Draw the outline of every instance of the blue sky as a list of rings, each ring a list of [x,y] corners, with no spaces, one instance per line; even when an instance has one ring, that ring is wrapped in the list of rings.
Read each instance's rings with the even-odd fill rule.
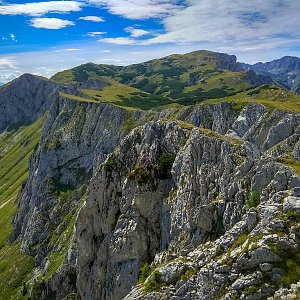
[[[239,61],[248,62],[267,61],[287,55],[300,56],[300,16],[300,0],[230,0],[97,0],[45,1],[4,1],[0,0],[0,82],[6,82],[26,72],[49,77],[58,71],[87,62],[127,65],[174,53],[183,53],[195,50],[205,49],[237,55]]]

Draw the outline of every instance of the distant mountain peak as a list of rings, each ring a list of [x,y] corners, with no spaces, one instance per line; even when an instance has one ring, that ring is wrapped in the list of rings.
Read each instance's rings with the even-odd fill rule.
[[[242,64],[245,70],[253,69],[259,75],[269,76],[275,81],[289,90],[296,93],[300,94],[300,58],[292,56],[283,56],[285,57],[268,62],[263,63],[259,62],[253,65]]]
[[[34,122],[36,120],[48,110],[53,102],[57,97],[59,84],[45,78],[26,73],[9,83],[0,88],[0,105],[2,109],[0,117],[0,129],[3,129],[7,127]]]

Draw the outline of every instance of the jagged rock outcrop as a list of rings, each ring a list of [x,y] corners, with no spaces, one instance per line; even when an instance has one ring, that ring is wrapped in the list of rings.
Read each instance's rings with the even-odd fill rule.
[[[6,127],[20,125],[34,122],[48,110],[58,95],[60,85],[47,79],[29,74],[25,74],[10,83],[0,87],[0,109],[1,113],[0,118],[0,131],[4,130]]]
[[[277,59],[269,62],[263,63],[260,62],[253,65],[242,64],[243,68],[247,70],[254,70],[258,74],[271,77],[275,81],[279,83],[291,91],[300,94],[300,59],[297,57],[286,56],[279,59]]]
[[[294,221],[285,217],[285,212],[293,210],[285,207],[298,206],[300,179],[287,167],[275,161],[269,149],[274,149],[298,132],[299,126],[299,116],[285,112],[275,112],[269,116],[266,107],[255,104],[249,105],[237,116],[229,104],[220,104],[185,110],[178,118],[195,125],[216,130],[200,129],[180,121],[171,123],[155,122],[136,129],[122,141],[121,145],[101,166],[91,183],[86,202],[78,216],[76,240],[78,247],[78,290],[82,299],[122,299],[137,282],[140,267],[146,262],[152,263],[153,272],[142,286],[133,290],[125,299],[215,299],[218,295],[225,299],[239,298],[244,299],[263,299],[274,294],[287,270],[287,266],[277,267],[286,257],[286,253],[291,253],[298,248],[298,239],[289,240],[289,236],[295,234],[295,229],[286,231]],[[160,177],[158,170],[161,162],[166,155],[175,160],[168,167],[167,175]],[[291,130],[279,135],[274,134],[289,119],[297,125]],[[175,112],[171,110],[161,113],[161,118]],[[271,275],[270,286],[262,284]],[[273,249],[272,244],[280,244],[279,249]],[[258,206],[249,210],[248,206]],[[287,195],[292,197],[284,200]]]
[[[290,282],[286,277],[290,266],[283,264],[286,257],[298,249],[297,223],[299,211],[299,194],[300,178],[289,167],[299,159],[300,115],[291,112],[276,110],[272,111],[260,104],[250,104],[241,109],[230,102],[144,112],[126,109],[103,103],[88,103],[57,96],[59,91],[79,96],[85,85],[81,85],[55,86],[56,99],[52,102],[40,143],[30,161],[29,177],[21,192],[18,210],[14,218],[14,229],[12,240],[19,238],[23,252],[33,255],[46,278],[41,298],[46,298],[51,294],[59,300],[75,292],[83,299],[214,299],[218,297],[225,299],[264,299],[275,294],[283,281],[286,287]],[[147,279],[137,287],[141,267],[146,263],[152,266]],[[102,81],[90,81],[87,85],[95,89],[106,85]],[[60,265],[54,259],[53,253],[59,256]]]
[[[286,284],[298,263],[295,255],[299,249],[299,240],[298,227],[296,219],[284,216],[282,209],[285,195],[290,194],[299,195],[299,188],[293,188],[289,191],[276,193],[266,201],[258,205],[256,209],[251,209],[246,213],[241,221],[237,223],[221,237],[213,242],[209,242],[200,246],[186,255],[177,259],[183,265],[181,274],[171,283],[166,281],[164,277],[165,270],[175,262],[164,263],[163,267],[158,265],[155,271],[157,281],[164,289],[145,295],[141,286],[135,289],[124,299],[247,299],[266,299],[273,294],[281,285],[281,280]],[[288,290],[279,290],[275,295],[288,295]],[[297,290],[293,284],[290,293],[297,296]],[[153,273],[144,284],[147,288],[152,277],[153,284]],[[183,270],[195,270],[189,273]]]
[[[154,257],[156,253],[160,251],[161,247],[166,248],[168,240],[161,239],[162,230],[168,230],[162,228],[162,223],[167,221],[168,216],[163,216],[161,212],[168,209],[163,200],[168,194],[172,186],[168,170],[161,170],[161,174],[154,168],[161,158],[170,159],[170,166],[173,159],[172,153],[176,153],[179,149],[179,139],[184,136],[183,130],[175,124],[158,125],[149,123],[142,128],[134,131],[120,144],[120,148],[108,158],[92,181],[85,205],[79,215],[77,223],[78,262],[79,274],[79,293],[82,298],[93,299],[120,299],[125,296],[137,280],[141,262],[146,261]],[[163,179],[152,178],[152,173]],[[96,221],[91,223],[90,219]]]
[[[217,68],[222,69],[226,69],[234,72],[238,72],[243,71],[243,68],[241,64],[237,62],[237,59],[235,55],[229,55],[225,53],[217,53]]]
[[[85,194],[86,186],[94,171],[95,166],[99,165],[117,146],[120,140],[128,131],[132,123],[136,121],[141,112],[133,112],[110,105],[93,103],[85,103],[64,98],[58,98],[54,103],[48,115],[41,141],[29,163],[29,176],[21,194],[18,210],[14,218],[14,229],[12,240],[18,239],[21,243],[21,250],[35,257],[38,264],[44,270],[44,274],[51,271],[55,262],[50,254],[54,252],[60,253],[62,262],[72,240],[73,230],[73,224]],[[65,279],[68,283],[68,276],[73,276],[75,264],[74,256],[77,249],[71,251],[66,259],[67,266],[62,269],[59,276],[54,275],[48,287],[49,292],[54,292],[59,300],[65,297],[68,290],[62,283]]]

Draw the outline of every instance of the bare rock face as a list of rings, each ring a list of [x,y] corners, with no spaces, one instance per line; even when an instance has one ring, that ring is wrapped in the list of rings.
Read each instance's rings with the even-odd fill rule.
[[[271,112],[263,105],[251,104],[238,111],[231,103],[212,104],[183,109],[171,108],[160,111],[140,112],[102,103],[87,103],[56,97],[51,106],[40,143],[30,160],[29,178],[22,191],[18,210],[14,220],[14,231],[12,239],[20,239],[22,251],[35,256],[40,267],[47,273],[51,264],[51,253],[64,253],[63,264],[48,280],[41,298],[47,298],[51,291],[59,300],[73,295],[82,299],[224,299],[265,299],[274,295],[282,283],[289,285],[286,277],[293,262],[284,263],[288,257],[294,257],[299,247],[298,225],[300,177],[288,166],[299,159],[300,116],[280,110]],[[145,263],[149,265],[148,273],[138,286],[140,270]],[[79,88],[60,86],[59,90],[76,94]],[[67,280],[70,274],[75,276],[72,288]],[[89,85],[98,88],[103,83],[91,81]]]
[[[230,70],[234,72],[238,72],[243,71],[243,68],[241,64],[237,63],[237,59],[235,55],[230,55],[223,53],[217,53],[217,68],[221,69],[225,69]]]
[[[108,153],[115,149],[120,139],[124,134],[120,129],[133,115],[128,115],[125,110],[111,106],[77,102],[59,97],[52,106],[44,129],[44,133],[39,146],[35,153],[31,158],[30,165],[30,175],[23,191],[19,209],[14,219],[15,228],[13,237],[21,237],[23,251],[30,252],[30,246],[40,242],[47,238],[49,233],[47,229],[53,224],[59,224],[59,212],[55,212],[57,197],[53,191],[58,190],[62,192],[74,191],[86,183],[93,174],[94,166],[103,161]],[[110,130],[106,129],[110,123]]]
[[[289,89],[293,92],[299,94],[300,90],[300,59],[297,57],[286,56],[279,59],[264,63],[257,63],[253,65],[247,65],[243,64],[243,67],[247,70],[254,70],[258,74],[271,77],[274,80],[278,82]]]
[[[4,130],[7,126],[12,126],[34,122],[48,110],[58,96],[58,92],[61,85],[46,79],[29,74],[25,74],[10,83],[0,87],[0,108],[1,112],[0,121],[0,131]]]
[[[136,129],[122,141],[119,148],[110,155],[92,180],[87,199],[78,217],[76,240],[78,247],[78,292],[82,299],[172,299],[213,299],[224,293],[224,299],[244,297],[250,287],[254,287],[253,299],[262,299],[273,294],[276,288],[264,287],[265,276],[271,275],[277,288],[284,271],[275,267],[285,259],[285,253],[296,250],[298,241],[288,242],[288,235],[280,238],[281,231],[289,226],[289,220],[279,221],[284,213],[281,201],[285,195],[295,195],[300,184],[300,179],[288,168],[278,163],[270,156],[263,156],[264,143],[254,144],[240,140],[242,136],[254,137],[251,128],[261,124],[266,112],[265,107],[252,105],[244,109],[234,122],[229,121],[229,132],[239,132],[240,138],[227,137],[206,129],[201,129],[178,122],[155,122]],[[133,288],[137,281],[140,267],[146,262],[152,262],[152,272],[142,286]],[[162,160],[167,155],[174,155],[169,171],[169,176],[161,177],[157,171]],[[273,119],[290,118],[289,114],[278,116],[274,114]],[[272,248],[273,243],[279,243],[283,252]],[[188,120],[196,113],[189,111],[184,115]],[[274,122],[268,129],[270,133],[278,125]],[[219,108],[215,107],[204,110],[212,112]],[[198,121],[204,116],[198,111]],[[287,137],[281,134],[281,142]],[[258,206],[250,210],[248,206]]]
[[[157,123],[150,123],[141,128],[137,128],[120,144],[120,148],[110,155],[92,180],[86,203],[79,214],[77,222],[78,267],[79,275],[79,293],[81,297],[91,299],[122,299],[135,284],[138,278],[141,263],[154,257],[161,247],[161,238],[165,216],[160,213],[168,208],[163,200],[168,194],[172,186],[170,169],[173,161],[173,156],[179,149],[179,139],[184,136],[183,130],[174,123],[161,125]],[[160,161],[165,158],[165,162]]]

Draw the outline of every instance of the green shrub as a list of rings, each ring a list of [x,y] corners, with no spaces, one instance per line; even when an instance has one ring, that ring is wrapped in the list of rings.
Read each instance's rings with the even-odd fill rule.
[[[141,166],[140,165],[136,165],[133,171],[130,172],[128,176],[128,180],[135,180],[138,185],[143,185],[151,182],[152,178],[151,173]]]
[[[179,141],[180,146],[183,147],[184,147],[187,141],[187,139],[185,138],[181,138]]]
[[[113,170],[117,165],[117,164],[116,160],[114,156],[110,156],[104,166],[104,170],[108,172],[112,172]]]
[[[160,157],[158,162],[154,167],[155,177],[159,179],[167,179],[172,177],[171,171],[176,155],[171,153],[165,153]]]
[[[260,194],[257,192],[251,192],[248,197],[247,202],[248,209],[249,208],[254,207],[257,207],[259,205],[260,201]]]
[[[76,287],[76,283],[77,277],[75,273],[69,273],[68,276],[69,282],[72,286]]]
[[[70,197],[71,197],[72,193],[74,192],[75,188],[72,184],[68,183],[67,184],[61,183],[60,179],[60,175],[56,175],[58,176],[54,176],[49,179],[51,183],[52,187],[51,190],[51,194],[62,197],[62,199],[66,199]]]
[[[297,212],[290,210],[286,212],[286,216],[290,221],[299,222],[300,220],[300,216]]]

